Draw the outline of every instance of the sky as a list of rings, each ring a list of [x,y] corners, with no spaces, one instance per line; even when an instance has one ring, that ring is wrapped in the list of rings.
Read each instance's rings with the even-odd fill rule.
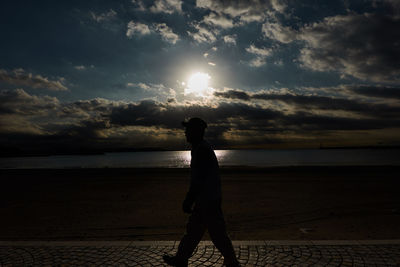
[[[64,1],[5,1],[1,2],[0,15],[2,40],[0,44],[0,143],[3,153],[26,152],[58,153],[95,150],[104,151],[147,148],[174,149],[187,149],[181,121],[193,117],[202,117],[208,124],[206,137],[217,148],[245,149],[268,148],[311,148],[341,146],[400,146],[400,14],[400,2],[396,0],[321,1],[269,0],[204,0],[182,1],[178,0]]]

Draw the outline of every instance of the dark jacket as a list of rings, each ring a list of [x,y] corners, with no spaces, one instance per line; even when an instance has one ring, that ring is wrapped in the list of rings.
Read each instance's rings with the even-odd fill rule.
[[[192,147],[191,154],[191,178],[189,191],[187,194],[186,198],[190,203],[194,203],[198,206],[208,206],[209,204],[214,205],[221,202],[221,186],[218,161],[214,152],[211,146],[207,141],[203,140],[196,146]]]

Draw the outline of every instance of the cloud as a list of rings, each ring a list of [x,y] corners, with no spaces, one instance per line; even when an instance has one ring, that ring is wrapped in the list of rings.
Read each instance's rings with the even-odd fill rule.
[[[178,118],[197,116],[205,119],[210,126],[206,137],[218,146],[224,145],[230,147],[240,144],[246,147],[258,144],[267,145],[271,143],[289,143],[298,140],[304,144],[304,140],[323,140],[322,134],[331,135],[333,139],[343,131],[349,132],[344,136],[337,137],[335,142],[348,140],[350,136],[358,131],[369,131],[397,127],[400,120],[396,117],[386,118],[363,118],[336,116],[315,113],[308,111],[297,111],[286,115],[281,111],[272,109],[251,103],[220,102],[216,105],[210,106],[198,104],[186,105],[157,103],[153,101],[142,101],[113,109],[111,116],[111,124],[123,127],[135,126],[152,127],[159,127],[163,129],[181,129]],[[364,142],[373,142],[374,138],[369,139],[365,137]]]
[[[218,13],[211,12],[211,13],[203,18],[202,22],[209,25],[226,29],[234,27],[233,20],[225,15],[221,14],[216,14]]]
[[[96,67],[93,65],[88,66],[80,65],[76,65],[78,66],[74,66],[74,69],[81,71],[87,70],[88,68],[92,69]]]
[[[41,127],[34,123],[30,122],[28,118],[17,115],[11,114],[0,114],[0,147],[7,145],[10,139],[17,134],[40,135],[46,134]],[[7,137],[5,142],[2,136]],[[0,155],[3,152],[5,151],[0,151]]]
[[[44,115],[49,113],[47,112],[54,112],[60,105],[60,104],[57,98],[48,96],[42,96],[40,97],[31,95],[22,89],[17,89],[13,90],[6,90],[0,91],[0,101],[2,104],[0,110],[0,114],[15,114],[28,116],[33,115]]]
[[[321,21],[306,25],[296,31],[288,27],[285,27],[276,23],[265,23],[263,26],[263,32],[267,37],[283,43],[289,43],[296,40],[303,41],[305,45],[300,51],[300,55],[299,59],[303,67],[317,71],[337,71],[344,76],[351,76],[363,80],[375,82],[379,82],[396,83],[400,81],[400,32],[396,29],[400,28],[400,17],[394,16],[367,13],[361,14],[350,13],[346,15],[339,15],[325,18]]]
[[[215,12],[215,13],[228,15],[233,18],[238,18],[241,22],[246,23],[254,21],[263,21],[267,17],[269,12],[283,12],[286,7],[285,1],[265,0],[235,0],[231,1],[221,0],[196,0],[196,6],[200,8],[208,9]]]
[[[127,87],[130,88],[137,88],[141,90],[142,91],[142,95],[144,99],[148,98],[159,101],[164,102],[168,100],[169,99],[175,99],[177,94],[175,90],[162,84],[146,83],[127,83]]]
[[[282,26],[281,24],[272,22],[267,22],[262,25],[262,31],[266,37],[270,38],[271,39],[276,40],[282,43],[289,43],[297,39],[298,37],[298,33],[291,28],[289,27]]]
[[[336,140],[344,140],[357,131],[369,131],[380,129],[398,128],[400,108],[388,105],[360,102],[350,99],[339,99],[325,96],[305,95],[298,95],[288,92],[281,94],[262,91],[252,93],[240,90],[228,90],[215,92],[217,102],[210,104],[201,102],[185,103],[178,103],[171,97],[162,102],[151,100],[144,100],[136,102],[114,101],[100,98],[63,103],[52,97],[30,95],[21,89],[15,90],[1,91],[0,98],[2,105],[0,111],[0,144],[6,143],[21,148],[31,148],[40,151],[48,150],[61,151],[78,151],[83,148],[97,149],[101,151],[118,148],[163,146],[178,149],[183,141],[183,131],[180,123],[183,119],[196,116],[205,119],[210,125],[207,136],[215,145],[231,147],[239,144],[245,147],[274,143],[288,143],[298,140],[315,140],[326,134],[333,138],[337,134]],[[141,83],[142,90],[152,90],[157,86]],[[351,116],[341,111],[352,112],[358,116]],[[343,131],[348,131],[344,138],[338,134]],[[289,113],[287,107],[292,107]],[[329,110],[333,112],[320,112]]]
[[[48,153],[65,153],[69,151],[79,152],[86,147],[97,147],[102,145],[97,143],[100,139],[107,138],[107,131],[110,127],[107,115],[111,113],[112,108],[119,106],[120,102],[101,99],[84,100],[68,103],[60,103],[56,97],[30,95],[20,88],[15,90],[6,90],[0,91],[0,100],[2,104],[0,111],[0,146],[5,146],[10,148],[11,152],[20,151],[28,153],[33,152]]]
[[[150,86],[144,83],[127,83],[127,87],[138,87],[144,90],[149,90],[150,88]]]
[[[62,129],[57,135],[62,136],[78,137],[79,139],[84,140],[96,139],[107,138],[107,135],[105,130],[111,127],[108,120],[105,120],[101,118],[91,118],[88,120],[83,120],[79,122],[79,124],[69,126]]]
[[[266,64],[266,58],[271,55],[272,51],[272,49],[266,48],[259,48],[255,46],[253,44],[246,48],[246,50],[247,52],[253,54],[257,56],[249,62],[249,65],[253,67],[258,67],[262,66]]]
[[[233,35],[225,35],[223,38],[224,42],[228,44],[236,45],[236,41],[237,37],[234,33]]]
[[[251,99],[251,95],[248,93],[244,91],[231,89],[230,90],[224,91],[218,91],[214,92],[214,95],[218,97],[221,97],[231,99],[238,99],[247,101]]]
[[[164,40],[170,43],[174,44],[179,40],[179,36],[172,31],[165,23],[161,23],[159,24],[155,24],[154,27],[155,31],[159,33]]]
[[[396,100],[400,100],[400,88],[396,87],[381,86],[377,85],[378,86],[370,85],[348,85],[344,86],[345,90],[350,91],[350,92],[369,97],[381,98],[385,98],[393,100],[398,99]]]
[[[141,23],[132,21],[130,21],[127,26],[127,29],[126,36],[129,38],[136,34],[142,35],[146,35],[151,33],[150,29],[149,28],[146,24]]]
[[[310,113],[320,113],[320,111],[328,110],[335,111],[344,111],[342,112],[333,112],[331,116],[344,117],[368,117],[378,119],[397,118],[400,114],[400,106],[393,106],[385,104],[367,102],[363,102],[353,99],[340,98],[328,96],[310,95],[302,95],[291,93],[280,93],[280,94],[262,91],[260,92],[251,93],[240,90],[229,89],[230,90],[220,91],[213,92],[215,96],[228,99],[236,99],[244,101],[251,101],[258,100],[269,101],[272,105],[271,107],[281,109],[280,105],[276,105],[276,101],[284,102],[290,106],[292,112],[306,111]],[[346,89],[358,93],[368,94],[364,87],[349,87]],[[369,90],[376,93],[377,88],[370,88]]]
[[[117,101],[113,101],[101,98],[95,98],[93,99],[85,100],[81,100],[69,103],[62,103],[58,109],[57,115],[61,117],[67,117],[74,118],[89,119],[95,117],[102,117],[105,115],[110,113],[113,107],[114,108],[124,103]]]
[[[150,11],[154,13],[164,13],[171,14],[175,12],[181,13],[182,11],[182,7],[181,9],[182,3],[182,1],[178,0],[156,0],[155,2],[154,0],[154,5],[150,7]]]
[[[137,33],[137,34],[142,35],[146,35],[152,33],[150,32],[155,32],[159,34],[162,38],[165,41],[174,44],[179,40],[179,36],[172,31],[172,29],[167,26],[166,23],[162,23],[154,24],[149,27],[148,25],[142,23],[131,21],[130,21],[127,26],[127,30],[126,35],[129,39],[130,38]]]
[[[199,24],[194,24],[193,27],[197,30],[196,32],[192,32],[188,31],[188,35],[190,36],[196,41],[200,43],[204,43],[202,42],[208,43],[212,43],[216,41],[216,36],[218,33],[218,31],[204,27]]]
[[[135,10],[140,11],[146,11],[146,8],[144,2],[143,4],[143,0],[131,0],[132,4],[134,4],[136,6]]]
[[[376,5],[380,3],[382,3],[388,6],[392,9],[391,11],[395,14],[399,14],[400,12],[400,2],[397,0],[373,0],[373,4]]]
[[[282,13],[284,13],[287,7],[287,5],[286,1],[280,0],[271,0],[271,4],[273,8],[274,9],[279,12]]]
[[[86,67],[82,65],[77,65],[79,66],[75,66],[73,67],[77,70],[86,70]]]
[[[223,122],[230,118],[240,117],[257,119],[257,117],[262,117],[265,119],[274,118],[280,115],[279,112],[252,106],[240,103],[219,103],[216,107],[197,104],[187,105],[178,104],[176,105],[168,105],[153,101],[142,101],[138,103],[134,103],[114,109],[111,115],[111,122],[115,124],[122,125],[161,126],[159,127],[174,128],[181,128],[180,121],[178,118],[185,118],[195,116],[199,116],[211,123]]]
[[[260,67],[266,64],[266,60],[265,57],[257,56],[259,57],[256,57],[248,62],[249,66],[254,67]]]
[[[246,49],[247,52],[257,55],[266,57],[270,55],[272,50],[267,48],[259,48],[252,44],[247,48]]]
[[[67,91],[68,89],[64,84],[64,78],[60,78],[57,80],[50,80],[46,77],[39,75],[33,75],[32,73],[28,73],[24,70],[20,68],[21,69],[16,69],[12,71],[8,71],[0,68],[0,82],[3,82],[17,86],[27,86],[33,88],[41,88],[56,91]]]
[[[98,23],[105,22],[105,21],[109,21],[116,17],[117,13],[117,12],[112,9],[108,10],[110,11],[103,13],[99,14],[93,13],[95,12],[90,12],[90,15],[92,19]]]
[[[350,15],[330,17],[326,18],[321,22],[305,27],[301,32],[301,39],[305,41],[307,46],[301,50],[301,55],[300,59],[305,67],[315,70],[322,71],[336,70],[346,75],[352,76],[364,80],[368,80],[376,82],[400,82],[400,76],[400,32],[396,29],[400,27],[400,18],[373,14],[350,14]]]

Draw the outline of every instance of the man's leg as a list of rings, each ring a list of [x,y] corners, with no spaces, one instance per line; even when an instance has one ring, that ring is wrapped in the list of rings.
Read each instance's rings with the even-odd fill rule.
[[[181,241],[178,247],[178,251],[177,252],[176,257],[181,259],[186,260],[190,258],[193,252],[201,240],[205,232],[206,228],[205,224],[204,224],[200,213],[195,209],[189,218],[186,228],[186,232]]]
[[[229,266],[239,266],[233,247],[232,243],[226,232],[226,227],[221,208],[217,206],[217,208],[211,210],[207,215],[207,225],[210,236],[214,244],[224,257],[224,262]]]

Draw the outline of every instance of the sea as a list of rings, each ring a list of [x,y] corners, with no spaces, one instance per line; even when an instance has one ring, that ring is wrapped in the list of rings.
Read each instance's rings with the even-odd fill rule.
[[[292,149],[288,150],[215,150],[220,166],[274,167],[285,166],[383,166],[400,166],[400,149]],[[0,158],[0,169],[50,169],[93,168],[190,168],[190,151],[150,151],[148,152],[126,152],[110,153],[91,155],[61,155],[29,157],[4,157]]]

